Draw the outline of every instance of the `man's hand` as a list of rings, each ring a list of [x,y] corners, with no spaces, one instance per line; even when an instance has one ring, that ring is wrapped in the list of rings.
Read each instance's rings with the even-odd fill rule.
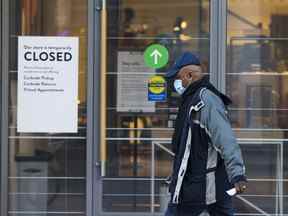
[[[240,194],[244,192],[247,188],[247,182],[243,181],[240,181],[234,184],[234,185],[238,195],[239,194]]]

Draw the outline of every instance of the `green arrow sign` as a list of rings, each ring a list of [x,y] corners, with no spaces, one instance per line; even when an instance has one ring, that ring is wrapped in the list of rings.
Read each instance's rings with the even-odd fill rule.
[[[160,68],[166,65],[168,61],[169,57],[169,54],[167,49],[163,46],[159,44],[153,44],[146,48],[145,52],[144,53],[144,61],[147,66],[155,69]]]

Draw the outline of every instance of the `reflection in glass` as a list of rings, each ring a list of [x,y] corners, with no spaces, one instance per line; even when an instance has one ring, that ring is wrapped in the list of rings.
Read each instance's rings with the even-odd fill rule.
[[[86,87],[87,65],[87,0],[9,0],[10,10],[10,29],[9,88],[9,198],[9,215],[31,214],[31,212],[48,215],[70,215],[72,211],[76,215],[85,215],[86,209]],[[16,127],[17,117],[17,37],[21,35],[30,36],[75,36],[79,37],[79,78],[78,133],[72,134],[21,133],[17,133]]]
[[[125,0],[123,1],[107,1],[108,20],[107,27],[107,57],[107,71],[102,71],[107,81],[104,96],[107,106],[105,107],[106,123],[106,139],[104,144],[106,149],[105,156],[105,175],[103,186],[103,203],[102,207],[104,212],[156,212],[163,211],[166,204],[163,200],[167,194],[163,185],[165,179],[170,173],[172,157],[162,149],[156,146],[155,142],[161,140],[165,149],[170,149],[170,141],[177,112],[177,105],[179,97],[175,92],[171,91],[172,83],[168,83],[168,96],[165,102],[152,102],[144,107],[143,102],[147,102],[146,92],[149,77],[156,75],[163,75],[181,52],[188,50],[200,55],[205,72],[209,71],[210,23],[210,5],[208,0],[186,0],[178,1],[170,0],[166,1],[160,0],[131,1]],[[156,70],[145,67],[143,59],[143,52],[147,46],[153,43],[159,43],[165,46],[169,51],[169,63],[164,67]],[[120,93],[132,88],[134,92],[128,92],[135,97],[127,98]],[[132,105],[123,107],[118,98],[124,99]],[[139,82],[143,86],[141,90]],[[155,179],[151,181],[154,175]]]
[[[285,199],[288,193],[286,185],[287,177],[287,130],[288,126],[287,122],[288,99],[287,78],[288,54],[287,50],[288,32],[286,26],[288,19],[288,0],[278,1],[246,0],[242,1],[236,0],[228,0],[227,52],[226,83],[226,91],[230,96],[234,103],[229,112],[232,123],[240,142],[247,142],[242,144],[243,155],[246,163],[247,174],[250,180],[248,192],[242,196],[245,199],[236,199],[236,206],[239,213],[256,214],[262,213],[282,215],[288,211]]]

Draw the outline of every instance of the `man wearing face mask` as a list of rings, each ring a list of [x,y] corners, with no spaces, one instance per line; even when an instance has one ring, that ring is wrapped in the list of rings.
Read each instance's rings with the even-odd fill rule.
[[[246,182],[245,169],[239,145],[238,145],[227,116],[227,112],[226,107],[232,102],[229,98],[220,92],[209,82],[209,78],[202,73],[199,59],[193,54],[189,52],[185,52],[177,59],[171,69],[166,74],[166,79],[173,79],[175,89],[181,96],[181,101],[175,125],[175,129],[172,141],[172,148],[175,155],[173,163],[173,171],[169,188],[171,195],[171,199],[166,212],[164,216],[196,216],[200,215],[223,216],[231,216],[235,214],[232,205],[231,196],[244,192],[246,188]]]

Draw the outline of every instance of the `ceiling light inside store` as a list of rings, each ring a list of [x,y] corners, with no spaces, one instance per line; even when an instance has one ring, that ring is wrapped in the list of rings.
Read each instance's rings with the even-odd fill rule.
[[[181,23],[181,27],[182,29],[186,29],[188,25],[189,24],[185,21],[182,21]]]
[[[176,26],[174,27],[174,31],[180,31],[180,27]]]

